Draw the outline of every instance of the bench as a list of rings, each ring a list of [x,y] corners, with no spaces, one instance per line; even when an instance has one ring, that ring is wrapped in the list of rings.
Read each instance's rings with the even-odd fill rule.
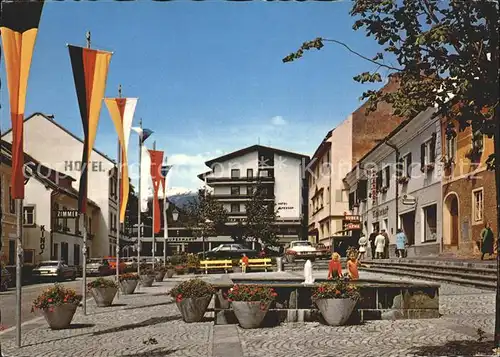
[[[208,274],[208,270],[211,269],[223,269],[227,274],[228,270],[232,270],[232,260],[203,260],[201,261],[200,262],[200,269],[205,271],[205,274]]]
[[[271,258],[256,258],[252,259],[249,259],[247,268],[264,268],[264,269],[266,273],[268,268],[272,267],[272,262]],[[239,264],[242,268],[242,262],[240,259]]]

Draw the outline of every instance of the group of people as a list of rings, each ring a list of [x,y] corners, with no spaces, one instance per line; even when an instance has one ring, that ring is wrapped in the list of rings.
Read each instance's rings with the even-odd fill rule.
[[[372,232],[369,237],[363,236],[358,240],[359,248],[359,254],[358,259],[361,260],[366,256],[367,249],[369,243],[371,250],[371,255],[372,259],[385,259],[389,258],[389,251],[390,239],[388,233],[384,230]],[[406,257],[406,250],[408,243],[407,237],[406,236],[402,229],[398,229],[396,235],[396,255],[400,258]]]
[[[340,255],[337,253],[333,253],[330,260],[329,264],[329,268],[328,275],[327,279],[341,278],[343,277],[341,261],[340,260]],[[358,260],[355,255],[351,255],[348,260],[346,266],[348,275],[351,280],[355,280],[359,279],[358,264]]]

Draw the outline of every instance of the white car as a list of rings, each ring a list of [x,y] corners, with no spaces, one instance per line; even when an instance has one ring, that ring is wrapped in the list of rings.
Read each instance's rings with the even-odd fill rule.
[[[290,263],[296,259],[308,259],[314,261],[317,255],[317,251],[315,247],[308,241],[292,241],[287,249],[285,253],[287,259]]]

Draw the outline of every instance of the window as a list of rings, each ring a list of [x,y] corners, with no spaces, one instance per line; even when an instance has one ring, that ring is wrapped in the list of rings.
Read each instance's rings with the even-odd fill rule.
[[[330,202],[330,187],[327,187],[326,198],[326,204],[329,204]]]
[[[412,172],[412,155],[413,154],[409,153],[408,154],[402,157],[401,160],[402,165],[401,169],[402,171],[401,175],[404,177],[411,178]]]
[[[15,201],[12,197],[12,193],[11,192],[12,188],[10,186],[9,188],[9,211],[11,214],[15,214],[16,212],[16,208]]]
[[[425,168],[425,166],[436,163],[435,162],[436,140],[436,135],[434,132],[431,139],[422,144],[421,145],[421,168]]]
[[[231,172],[231,178],[239,178],[240,176],[240,170],[238,169],[232,169]]]
[[[433,205],[429,206],[423,208],[424,220],[424,242],[437,240],[437,205]]]
[[[366,201],[367,197],[368,189],[368,180],[364,179],[360,180],[359,179],[356,190],[356,194],[358,201]]]
[[[473,193],[473,218],[475,223],[479,223],[483,222],[483,210],[484,206],[483,199],[483,188],[479,188],[481,189],[474,190]]]
[[[248,186],[247,189],[247,194],[249,195],[253,195],[255,190],[253,186]]]
[[[53,255],[52,259],[54,260],[58,260],[59,258],[59,247],[58,243],[54,243],[53,246]]]
[[[62,222],[63,230],[64,232],[68,231],[68,220],[67,218],[63,218],[63,224]],[[67,210],[67,207],[63,206],[63,208],[62,208],[64,211]]]
[[[452,136],[449,138],[447,138],[446,143],[446,159],[451,161],[454,162],[456,158],[457,146],[457,140],[456,136]]]
[[[253,178],[253,169],[247,169],[247,177],[249,178]]]
[[[76,244],[74,244],[73,257],[73,263],[75,266],[79,266],[80,264],[80,245]]]
[[[232,203],[231,206],[231,212],[236,213],[240,212],[240,204],[238,203]]]
[[[269,174],[268,170],[260,170],[259,173],[259,177],[268,177],[269,175]]]
[[[78,235],[81,233],[80,230],[80,217],[78,214],[75,219],[75,234]]]
[[[382,172],[382,177],[383,175],[382,182],[382,187],[386,187],[386,188],[390,187],[390,166],[386,166]]]
[[[61,245],[61,260],[63,260],[67,265],[68,263],[68,243],[64,242],[62,242]]]
[[[33,249],[24,249],[23,252],[24,258],[23,263],[25,264],[29,264],[33,265],[35,262],[35,250]]]
[[[349,210],[352,210],[354,208],[355,200],[355,192],[350,192],[349,195]]]
[[[35,207],[33,206],[27,206],[23,207],[23,225],[25,225],[30,226],[35,225]]]
[[[231,186],[231,191],[230,191],[232,196],[239,196],[240,194],[240,187],[238,186]]]

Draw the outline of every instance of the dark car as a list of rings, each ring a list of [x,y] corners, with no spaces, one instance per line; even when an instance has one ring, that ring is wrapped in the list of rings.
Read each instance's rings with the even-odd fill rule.
[[[206,259],[214,260],[215,259],[238,259],[242,257],[244,252],[249,258],[253,258],[258,257],[258,252],[255,250],[249,249],[239,244],[222,244],[217,247],[205,253]],[[203,253],[199,253],[200,259],[204,258],[203,257]]]

